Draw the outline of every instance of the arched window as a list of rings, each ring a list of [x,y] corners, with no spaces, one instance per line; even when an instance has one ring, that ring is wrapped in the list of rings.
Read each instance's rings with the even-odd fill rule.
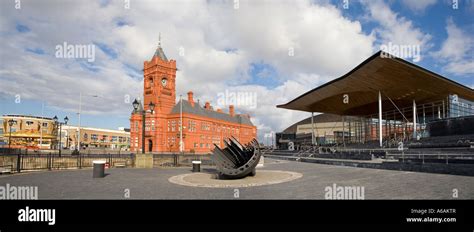
[[[149,77],[147,82],[146,87],[149,88],[153,87],[154,83],[153,85],[154,82],[153,77]]]

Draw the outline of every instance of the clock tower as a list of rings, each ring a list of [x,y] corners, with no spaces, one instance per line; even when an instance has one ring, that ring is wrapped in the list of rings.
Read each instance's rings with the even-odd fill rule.
[[[140,152],[142,147],[142,141],[144,141],[145,152],[165,151],[166,147],[165,141],[167,140],[166,134],[167,128],[167,117],[171,112],[176,102],[176,60],[169,60],[164,53],[160,41],[151,60],[145,61],[143,70],[144,74],[144,79],[143,102],[140,103],[140,110],[144,109],[146,113],[144,126],[141,113],[133,111],[130,119],[131,127],[130,133],[132,150]],[[155,104],[153,114],[149,110],[149,105],[152,101]],[[145,130],[145,134],[143,139],[142,131],[143,125]]]
[[[165,115],[169,114],[176,102],[176,64],[176,60],[168,60],[161,46],[161,41],[159,41],[158,46],[151,60],[144,62],[144,104],[145,110],[148,110],[148,106],[151,101],[155,104],[155,113],[159,115],[163,114]]]
[[[252,123],[249,116],[235,114],[234,106],[229,106],[229,114],[219,110],[214,111],[209,102],[203,107],[195,103],[192,91],[188,92],[188,100],[176,102],[176,75],[177,69],[175,60],[168,60],[161,46],[160,39],[158,45],[151,59],[144,62],[143,73],[144,82],[143,101],[133,103],[134,109],[131,114],[130,121],[130,150],[137,153],[136,160],[137,167],[153,167],[153,157],[149,153],[158,152],[197,152],[202,155],[210,152],[214,144],[224,145],[224,139],[232,136],[239,139],[243,145],[249,142],[256,137],[256,128]],[[153,112],[149,111],[154,105]],[[138,155],[143,152],[148,154]]]

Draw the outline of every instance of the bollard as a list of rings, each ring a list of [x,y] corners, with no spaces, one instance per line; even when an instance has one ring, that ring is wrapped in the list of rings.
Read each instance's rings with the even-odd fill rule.
[[[200,172],[200,169],[201,161],[192,161],[193,170],[191,171],[196,172]]]
[[[102,160],[95,160],[97,161],[93,161],[93,178],[103,178],[105,175],[105,164],[106,162]]]

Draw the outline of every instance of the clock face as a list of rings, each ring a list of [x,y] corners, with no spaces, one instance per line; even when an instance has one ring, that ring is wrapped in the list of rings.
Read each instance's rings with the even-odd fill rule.
[[[161,81],[163,87],[165,87],[167,84],[167,79],[165,78],[164,77]]]

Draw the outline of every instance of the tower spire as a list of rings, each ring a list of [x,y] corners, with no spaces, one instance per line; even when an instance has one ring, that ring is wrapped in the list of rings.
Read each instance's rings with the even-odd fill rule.
[[[161,46],[161,31],[159,34],[158,42],[158,46],[155,51],[154,56],[155,58],[155,56],[160,58],[160,59],[164,61],[168,61],[168,60]]]
[[[159,34],[158,47],[161,47],[161,31]]]

